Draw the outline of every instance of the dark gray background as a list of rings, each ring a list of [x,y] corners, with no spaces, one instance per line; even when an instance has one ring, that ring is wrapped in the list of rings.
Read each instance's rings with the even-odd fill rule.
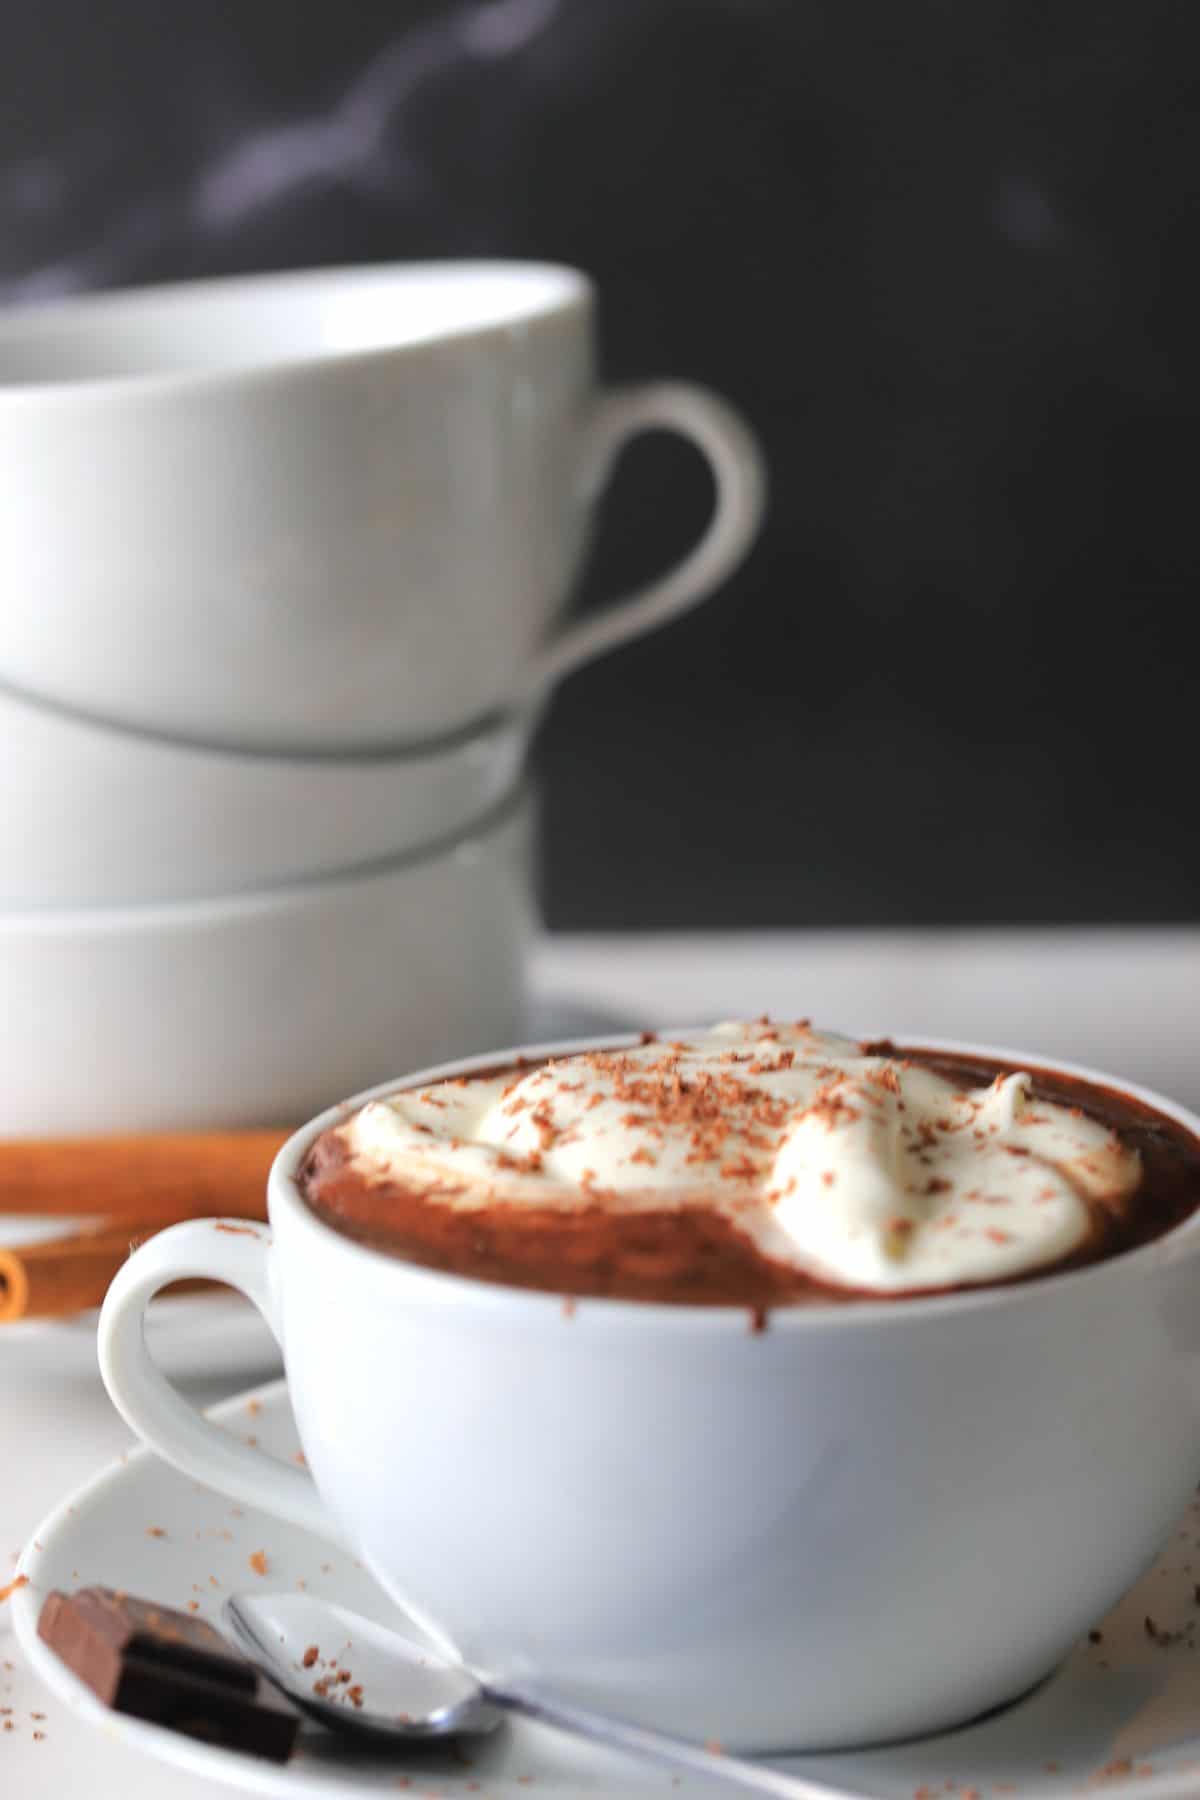
[[[309,263],[467,253],[544,256],[582,264],[601,282],[606,370],[615,378],[671,373],[707,381],[734,397],[761,429],[773,464],[773,516],[753,560],[706,611],[570,681],[556,703],[538,752],[546,799],[546,902],[552,925],[595,927],[889,921],[1191,919],[1200,891],[1195,795],[1196,417],[1200,389],[1196,219],[1200,102],[1195,8],[1146,0],[1056,0],[1056,5],[806,3],[802,0],[456,0],[438,5],[360,0],[43,0],[9,19],[0,78],[0,301],[108,284]],[[608,593],[676,554],[704,516],[706,481],[686,450],[649,441],[622,466],[587,595]]]

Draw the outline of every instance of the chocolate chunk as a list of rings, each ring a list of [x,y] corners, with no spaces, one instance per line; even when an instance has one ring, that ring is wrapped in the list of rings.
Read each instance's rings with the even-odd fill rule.
[[[159,1666],[213,1679],[246,1693],[254,1689],[257,1671],[205,1621],[131,1596],[102,1588],[84,1588],[71,1595],[55,1592],[43,1604],[38,1633],[78,1673],[106,1704],[113,1704],[123,1658],[148,1657]]]
[[[71,1594],[55,1591],[46,1598],[39,1620],[39,1636],[104,1703],[119,1711],[212,1743],[243,1750],[281,1762],[290,1755],[300,1723],[299,1714],[250,1663],[203,1620],[113,1590],[92,1587]]]

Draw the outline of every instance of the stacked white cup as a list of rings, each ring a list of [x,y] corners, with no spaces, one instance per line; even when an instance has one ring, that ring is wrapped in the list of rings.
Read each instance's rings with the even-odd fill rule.
[[[674,382],[603,393],[595,388],[592,286],[579,272],[545,264],[457,262],[254,277],[88,297],[0,317],[0,1011],[0,1136],[286,1123],[400,1069],[518,1039],[530,902],[531,810],[521,773],[540,709],[556,681],[583,662],[668,620],[711,592],[744,555],[761,519],[764,479],[754,438],[722,401]],[[624,440],[659,426],[692,438],[711,462],[717,501],[703,539],[667,577],[583,623],[562,622],[597,497]]]

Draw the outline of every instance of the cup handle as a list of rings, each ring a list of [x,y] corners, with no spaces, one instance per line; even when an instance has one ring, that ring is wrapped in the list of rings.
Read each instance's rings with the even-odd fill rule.
[[[708,460],[715,481],[715,506],[705,534],[683,560],[664,576],[607,608],[599,615],[565,629],[543,652],[532,670],[531,694],[545,693],[576,668],[672,620],[708,596],[741,561],[756,534],[764,511],[767,484],[764,460],[756,438],[734,409],[713,393],[688,383],[657,382],[602,394],[590,427],[584,455],[584,493],[589,504],[599,494],[624,443],[645,430],[665,428],[691,440]]]
[[[97,1328],[100,1373],[114,1405],[133,1430],[155,1451],[187,1475],[303,1529],[342,1542],[320,1500],[312,1477],[302,1468],[284,1463],[227,1433],[185,1401],[153,1363],[145,1344],[144,1319],[149,1302],[162,1287],[181,1279],[210,1279],[235,1287],[257,1307],[278,1342],[281,1336],[269,1229],[237,1219],[208,1219],[182,1223],[155,1235],[126,1261],[108,1289]]]

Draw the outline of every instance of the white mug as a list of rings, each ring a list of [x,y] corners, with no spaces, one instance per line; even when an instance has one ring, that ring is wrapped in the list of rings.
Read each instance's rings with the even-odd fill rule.
[[[531,799],[519,789],[507,803],[451,840],[348,872],[239,895],[140,906],[0,911],[0,979],[4,1028],[0,1035],[0,1137],[55,1137],[177,1130],[213,1130],[295,1121],[402,1062],[449,1057],[481,1042],[505,1043],[521,1029],[526,953],[534,922],[532,871],[535,817]]]
[[[296,1175],[314,1138],[346,1115],[337,1107],[293,1136],[269,1176],[270,1227],[232,1236],[207,1221],[176,1226],[138,1251],[114,1281],[99,1321],[100,1368],[116,1406],[149,1444],[187,1474],[291,1522],[350,1544],[400,1605],[472,1666],[649,1724],[751,1750],[841,1747],[942,1729],[1014,1697],[1044,1676],[1147,1565],[1191,1497],[1200,1467],[1200,1216],[1153,1244],[1080,1270],[1002,1287],[906,1301],[777,1310],[756,1334],[743,1310],[560,1298],[432,1272],[362,1246],[318,1220],[299,1195]],[[279,1341],[309,1473],[276,1463],[202,1419],[148,1360],[141,1326],[154,1292],[180,1277],[206,1277],[237,1286],[259,1306]],[[415,1085],[504,1061],[495,1054],[412,1076]],[[1195,1133],[1200,1121],[1162,1097],[1124,1087]],[[1037,1067],[1023,1055],[948,1043],[940,1048]]]
[[[580,272],[533,262],[444,262],[269,275],[89,296],[0,318],[0,681],[88,716],[201,743],[276,750],[387,749],[463,731],[496,710],[532,704],[572,668],[669,620],[710,592],[743,558],[761,519],[765,478],[755,440],[728,405],[696,386],[663,382],[605,393],[595,387],[592,285]],[[674,570],[596,618],[566,626],[560,617],[585,551],[592,509],[620,447],[635,434],[660,427],[692,439],[709,461],[717,490],[712,520],[699,542]]]
[[[517,786],[534,720],[514,712],[499,715],[471,736],[443,742],[420,755],[286,757],[201,747],[114,729],[0,689],[0,843],[13,848],[0,862],[0,933],[5,913],[27,908],[77,910],[240,895],[432,851],[486,818]]]

